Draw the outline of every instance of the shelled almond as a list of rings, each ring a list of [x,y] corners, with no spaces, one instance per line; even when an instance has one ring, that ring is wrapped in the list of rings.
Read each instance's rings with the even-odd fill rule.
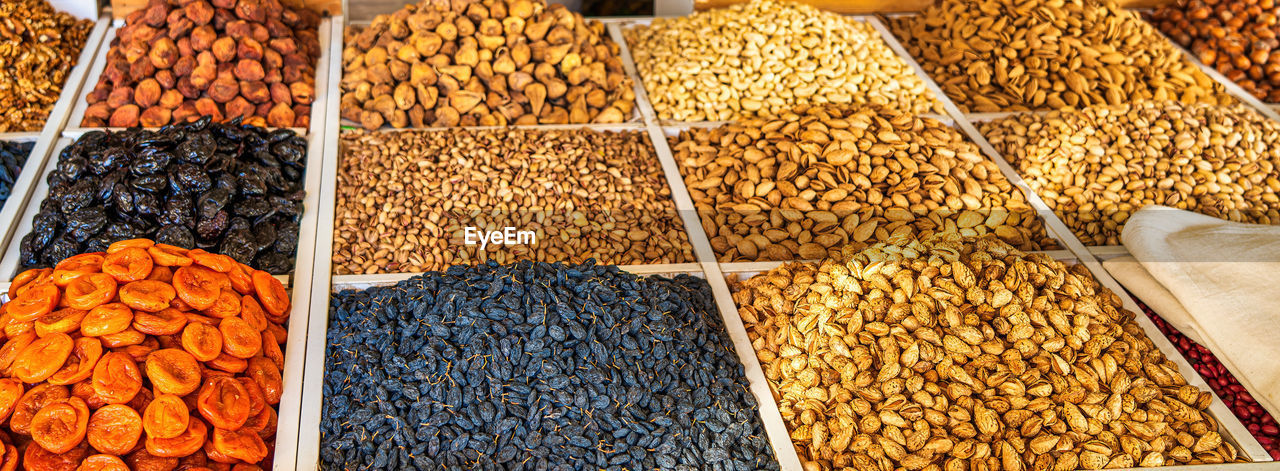
[[[1047,249],[1057,245],[1046,235],[1042,223],[1020,192],[1000,172],[997,166],[959,132],[938,121],[886,108],[827,105],[798,108],[777,117],[753,118],[715,128],[693,128],[672,139],[672,148],[716,256],[722,262],[815,259],[834,254],[847,244],[871,244],[902,232],[922,236],[937,232],[954,232],[970,235],[993,234],[1025,250]]]
[[[983,469],[1060,471],[1237,462],[1242,460],[1207,410],[1213,395],[1187,383],[1176,365],[1157,348],[1115,294],[1102,287],[1082,265],[1068,266],[1043,254],[1027,254],[993,237],[971,238],[942,233],[922,240],[903,235],[865,249],[849,248],[819,263],[792,263],[737,284],[733,296],[805,470],[859,469],[960,470]]]
[[[379,15],[368,28],[348,28],[344,39],[341,117],[371,130],[387,125],[398,128],[412,127],[491,126],[541,124],[618,123],[632,116],[635,102],[634,86],[623,70],[618,45],[609,40],[601,23],[588,20],[558,4],[548,6],[541,0],[471,0],[425,1],[407,6],[390,15]]]
[[[783,112],[797,105],[848,104],[879,104],[917,113],[940,111],[942,107],[922,80],[903,59],[897,56],[869,23],[800,4],[773,0],[755,0],[730,7],[699,12],[687,17],[654,19],[650,25],[628,28],[624,33],[649,97],[659,118],[686,121],[718,121]]]
[[[1133,105],[1055,111],[1042,116],[1027,113],[979,125],[982,132],[1076,235],[1087,245],[1119,245],[1122,228],[1132,211],[1156,204],[1185,209],[1232,221],[1280,225],[1280,124],[1243,105],[1227,107],[1146,102]]]
[[[151,0],[146,7],[127,15],[125,25],[117,30],[101,78],[90,94],[82,126],[157,127],[210,115],[216,122],[241,116],[246,123],[277,127],[307,127],[310,122],[310,106],[315,97],[315,69],[320,50],[318,35],[319,15],[305,8],[288,7],[279,0]]]
[[[1110,0],[942,0],[916,15],[890,19],[890,25],[909,52],[963,110],[975,112],[1042,110],[1105,104],[1117,105],[1140,100],[1177,100],[1187,103],[1227,104],[1234,101],[1220,84],[1204,73],[1136,13],[1123,9]]]

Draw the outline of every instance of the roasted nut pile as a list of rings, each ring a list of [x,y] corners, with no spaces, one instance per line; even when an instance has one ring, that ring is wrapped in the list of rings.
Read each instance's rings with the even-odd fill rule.
[[[284,286],[270,275],[234,261],[230,257],[134,239],[113,244],[106,251],[76,255],[49,269],[31,269],[18,275],[8,289],[11,301],[0,307],[5,343],[0,349],[0,419],[8,418],[0,434],[4,469],[136,470],[251,465],[270,465],[283,386],[281,374],[290,300]]]
[[[1151,22],[1174,41],[1191,50],[1202,62],[1215,68],[1257,98],[1270,102],[1280,102],[1280,39],[1276,38],[1280,30],[1280,9],[1273,0],[1233,0],[1227,1],[1181,0],[1159,7],[1151,16]]]
[[[1185,103],[1234,103],[1222,86],[1205,74],[1139,16],[1106,0],[941,0],[917,15],[889,20],[892,28],[912,55],[962,109],[972,112],[1039,110],[1106,104],[1116,105],[1139,100],[1179,100]]]
[[[88,106],[82,127],[157,127],[172,123],[183,123],[202,116],[211,116],[216,121],[242,116],[247,124],[277,127],[309,127],[311,104],[315,96],[315,65],[321,49],[318,40],[319,15],[307,9],[288,7],[279,0],[150,0],[147,7],[129,14],[112,43],[101,79],[88,96]]]
[[[0,65],[0,132],[38,131],[42,129],[52,108],[59,97],[68,74],[77,63],[81,51],[93,26],[93,21],[81,20],[55,9],[45,0],[6,0],[0,3]]]
[[[831,106],[801,107],[775,118],[753,118],[712,129],[698,128],[683,132],[671,145],[711,244],[721,262],[814,259],[836,254],[845,244],[881,241],[898,232],[922,235],[943,231],[974,235],[992,233],[1028,251],[1056,246],[1023,196],[978,149],[959,132],[938,121],[884,108]]]
[[[143,237],[179,247],[213,250],[274,274],[287,274],[293,270],[304,192],[302,179],[307,141],[288,129],[270,132],[258,127],[211,123],[207,116],[189,124],[168,126],[155,132],[135,129],[118,132],[91,131],[63,150],[48,178],[49,194],[40,205],[32,231],[21,240],[21,264],[24,268],[52,266],[75,253],[105,250],[114,241]]]
[[[469,130],[377,132],[360,131],[343,133],[335,225],[333,263],[336,274],[420,272],[492,260],[502,263],[518,260],[582,262],[591,258],[606,264],[684,263],[696,260],[654,150],[644,133],[579,130],[535,131],[510,129],[489,131]],[[510,229],[535,232],[535,243],[467,245],[468,226],[489,233]]]
[[[0,141],[0,206],[7,200],[12,190],[13,186],[35,143],[31,141],[23,143]]]
[[[1156,204],[1185,209],[1232,221],[1280,225],[1280,125],[1241,105],[1226,107],[1148,102],[1130,106],[1092,108],[1052,112],[1044,116],[1020,115],[980,125],[983,133],[1075,234],[1087,245],[1117,245],[1125,222],[1133,211]]]
[[[337,293],[330,302],[323,408],[320,429],[320,469],[459,469],[778,470],[743,369],[719,315],[708,282],[690,275],[641,277],[611,267],[520,262],[512,265],[487,264],[428,273],[391,286]]]
[[[635,99],[632,81],[625,76],[617,45],[609,40],[602,23],[590,21],[558,4],[549,6],[542,0],[425,0],[388,15],[379,15],[367,29],[347,28],[343,56],[344,75],[341,81],[343,118],[373,130],[388,124],[396,128],[434,126],[439,127],[622,122],[633,114]]]
[[[880,104],[918,113],[941,110],[941,106],[919,76],[893,52],[870,24],[800,4],[770,0],[755,0],[730,7],[700,12],[687,17],[654,19],[651,25],[627,29],[625,35],[652,104],[661,119],[688,121],[716,121],[780,113],[802,104]]]
[[[898,468],[1040,470],[1102,469],[1237,461],[1236,450],[1219,435],[1217,422],[1205,412],[1213,396],[1187,384],[1174,363],[1164,357],[1111,292],[1104,290],[1081,265],[1069,267],[1042,254],[1025,254],[993,237],[969,238],[946,234],[917,240],[904,236],[860,251],[851,247],[838,259],[787,265],[743,282],[734,297],[806,470]]]

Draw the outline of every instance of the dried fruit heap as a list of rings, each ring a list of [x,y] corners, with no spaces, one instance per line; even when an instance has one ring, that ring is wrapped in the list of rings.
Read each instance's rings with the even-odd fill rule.
[[[309,127],[310,107],[315,95],[315,65],[320,52],[318,35],[319,15],[307,9],[287,7],[279,0],[151,0],[147,7],[131,13],[113,41],[101,79],[88,97],[89,106],[81,126],[156,127],[209,115],[216,121],[244,116],[246,123],[276,127]]]
[[[60,153],[55,169],[48,176],[49,192],[34,219],[32,231],[21,240],[20,264],[25,268],[52,266],[75,253],[103,250],[114,241],[144,237],[179,247],[211,249],[272,273],[285,275],[293,270],[304,194],[302,177],[306,160],[306,140],[289,130],[268,131],[258,127],[210,123],[207,117],[187,125],[169,126],[154,132],[135,129],[118,132],[90,131]]]
[[[9,198],[12,187],[36,142],[32,141],[22,143],[6,142],[0,142],[0,206]]]
[[[938,121],[879,106],[803,106],[777,117],[754,118],[712,129],[696,128],[681,133],[671,146],[711,243],[721,261],[820,259],[848,244],[881,241],[898,232],[921,234],[946,231],[975,235],[993,233],[1027,251],[1054,246],[1021,192],[1001,174],[997,166],[959,132]]]
[[[1234,101],[1217,82],[1204,73],[1140,17],[1108,0],[942,0],[916,15],[890,20],[891,27],[910,53],[962,109],[979,112],[1053,109],[1101,104],[1121,104],[1136,100],[1179,100],[1183,102],[1224,104]]]
[[[840,259],[788,265],[743,282],[734,297],[806,469],[874,469],[886,466],[917,470],[933,465],[945,470],[990,469],[1074,470],[1237,461],[1236,450],[1219,435],[1217,422],[1205,412],[1213,396],[1186,383],[1174,364],[1157,349],[1114,294],[1101,287],[1081,265],[1069,267],[1042,254],[1026,254],[992,237],[966,238],[950,234],[918,240],[903,237],[859,251],[850,247]]]
[[[68,74],[78,61],[80,53],[93,26],[93,21],[81,20],[55,9],[45,0],[6,0],[0,3],[0,69],[0,132],[38,131],[42,129],[52,108],[59,97]]]
[[[388,15],[379,15],[367,29],[347,28],[345,36],[341,103],[342,117],[372,131],[386,124],[396,127],[503,125],[519,124],[618,123],[632,116],[635,98],[632,84],[623,71],[618,45],[609,40],[602,23],[586,20],[558,4],[548,6],[541,0],[425,0]]]
[[[451,267],[448,272],[432,272],[386,287],[338,293],[332,297],[328,328],[321,443],[321,469],[693,469],[778,470],[758,415],[755,400],[705,280],[686,275],[642,277],[612,267],[521,262],[510,265],[491,263],[474,267]]]
[[[1181,0],[1160,6],[1151,16],[1151,22],[1173,40],[1195,53],[1201,62],[1214,67],[1258,99],[1270,102],[1280,102],[1280,29],[1280,6],[1273,0]]]
[[[187,250],[137,239],[112,244],[107,251],[77,255],[50,269],[29,270],[18,275],[8,289],[11,301],[0,307],[5,342],[0,349],[0,420],[8,419],[0,434],[3,469],[75,469],[173,469],[181,465],[249,464],[269,466],[277,419],[276,407],[284,390],[281,374],[290,301],[283,285],[269,274],[203,250]]]

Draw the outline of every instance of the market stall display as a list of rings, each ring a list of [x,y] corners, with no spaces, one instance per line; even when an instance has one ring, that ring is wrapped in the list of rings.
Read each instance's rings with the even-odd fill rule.
[[[918,14],[890,19],[889,24],[908,50],[953,101],[965,112],[986,112],[1044,110],[1104,104],[1117,105],[1148,100],[1178,100],[1185,103],[1227,104],[1235,101],[1220,84],[1204,73],[1138,15],[1106,0],[942,0]]]
[[[1280,224],[1280,124],[1245,106],[1220,107],[1208,105],[1144,102],[1139,104],[1055,111],[1043,115],[1021,114],[981,124],[982,132],[1084,244],[1092,245],[1119,245],[1122,227],[1130,215],[1142,207],[1157,204],[1193,211],[1232,221],[1272,224]]]
[[[344,39],[341,117],[372,131],[387,124],[396,128],[412,127],[493,126],[544,124],[620,123],[632,116],[635,104],[634,86],[623,70],[617,47],[605,34],[602,23],[590,21],[558,4],[548,6],[544,0],[518,0],[510,1],[464,2],[424,1],[406,6],[391,15],[379,15],[368,28],[347,28]]]
[[[1161,6],[1149,15],[1150,21],[1169,38],[1194,53],[1201,62],[1213,67],[1255,97],[1266,102],[1280,102],[1280,37],[1280,11],[1272,0],[1242,0],[1222,1],[1180,0]]]
[[[61,151],[48,178],[49,194],[41,201],[30,232],[21,237],[20,265],[24,268],[53,266],[75,253],[100,251],[116,241],[142,237],[186,248],[200,248],[223,253],[239,261],[276,274],[287,274],[293,270],[304,198],[303,177],[308,142],[290,130],[270,130],[236,123],[212,123],[209,116],[187,124],[169,126],[153,132],[137,129],[89,132]]]
[[[249,124],[277,127],[310,127],[311,105],[316,95],[315,69],[321,46],[318,40],[319,15],[309,9],[289,7],[278,0],[214,1],[151,0],[146,7],[129,14],[123,27],[117,30],[99,80],[87,97],[88,107],[84,112],[83,127],[158,127],[210,115],[216,122],[239,117]]]
[[[609,264],[681,263],[694,261],[693,253],[653,148],[646,135],[639,132],[603,132],[584,129],[543,131],[507,129],[375,132],[355,131],[342,134],[333,256],[336,274],[404,273],[442,270],[451,265],[524,260],[581,262],[592,259]],[[528,232],[529,238],[510,241],[516,230]],[[502,235],[496,243],[490,235]]]
[[[974,235],[993,234],[1028,251],[1056,247],[1020,191],[1012,186],[989,158],[959,132],[938,121],[878,106],[803,106],[774,118],[752,118],[714,128],[692,128],[671,141],[672,149],[717,257],[722,262],[768,260],[822,259],[839,253],[848,243],[871,244],[901,233],[920,236],[946,231]]]
[[[901,58],[895,55],[871,25],[859,20],[821,11],[801,4],[774,0],[754,0],[746,3],[675,18],[655,18],[650,24],[626,28],[625,34],[651,103],[660,119],[683,121],[723,121],[784,112],[799,105],[846,104],[879,104],[919,114],[942,109],[923,82]]]
[[[434,469],[447,467],[569,469],[580,467],[642,469],[779,469],[762,431],[755,403],[705,281],[689,276],[642,278],[610,267],[522,262],[506,265],[488,264],[429,273],[390,286],[336,293],[331,301],[325,365],[320,469]]]
[[[13,189],[13,186],[27,159],[34,146],[35,141],[20,142],[0,141],[0,205],[4,204]]]
[[[38,131],[42,129],[70,74],[77,61],[93,27],[93,21],[79,19],[55,9],[45,0],[5,0],[0,6],[0,49],[0,60],[4,65],[0,69],[0,133]]]
[[[239,263],[227,256],[134,239],[111,244],[106,251],[75,255],[52,267],[21,272],[9,286],[4,311],[6,341],[0,349],[0,408],[8,420],[0,437],[4,445],[3,465],[10,469],[73,469],[105,464],[141,469],[171,469],[180,466],[269,464],[277,422],[276,408],[282,394],[283,344],[291,303],[283,285],[268,274]]]
[[[1175,365],[1157,349],[1114,294],[1102,288],[1082,265],[1069,266],[1042,254],[1027,254],[991,236],[973,239],[945,233],[920,239],[904,236],[861,250],[851,247],[835,259],[786,265],[741,283],[734,297],[802,459],[813,469],[876,466],[863,450],[873,446],[894,466],[917,470],[931,465],[953,469],[1096,469],[1239,461],[1236,448],[1222,439],[1216,420],[1205,412],[1214,396],[1188,384]]]

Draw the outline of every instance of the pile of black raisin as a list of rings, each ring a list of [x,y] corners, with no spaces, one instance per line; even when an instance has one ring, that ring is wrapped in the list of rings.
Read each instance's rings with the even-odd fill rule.
[[[24,268],[46,267],[77,253],[103,251],[111,242],[141,237],[185,248],[200,248],[230,256],[240,262],[277,275],[292,272],[299,233],[299,222],[303,209],[306,139],[287,129],[273,131],[237,123],[213,124],[208,117],[188,124],[167,126],[157,130],[131,129],[120,132],[90,131],[60,153],[56,168],[48,177],[50,191],[34,220],[34,229],[21,240],[21,262]]]
[[[502,266],[492,263],[433,272],[391,286],[341,292],[332,297],[328,329],[321,441],[321,469],[644,470],[778,470],[742,367],[715,308],[706,280],[684,275],[673,278],[635,276],[613,267],[523,262]]]
[[[34,146],[34,142],[19,142],[0,141],[0,206],[4,203],[11,193],[14,183]]]

